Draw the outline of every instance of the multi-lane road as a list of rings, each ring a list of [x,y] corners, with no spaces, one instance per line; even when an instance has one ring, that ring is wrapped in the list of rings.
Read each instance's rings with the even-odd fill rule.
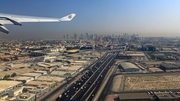
[[[92,100],[99,88],[106,74],[110,68],[114,63],[114,59],[116,56],[116,54],[107,53],[100,59],[90,68],[89,69],[83,76],[74,83],[67,88],[56,100],[57,101],[67,101],[69,99],[73,100],[90,101]]]
[[[91,70],[92,72],[92,74],[95,70],[94,66],[100,66],[99,61],[103,60],[103,59],[107,58],[107,54],[109,53],[104,54],[99,60],[98,60],[91,64],[86,68],[79,73],[77,75],[73,77],[68,79],[67,83],[65,83],[60,86],[56,89],[46,96],[40,99],[42,100],[39,101],[48,101],[53,100],[54,96],[58,95],[56,94],[58,93],[62,90],[67,87],[67,85],[74,81],[78,76],[79,75],[80,75],[87,71]],[[73,85],[70,85],[65,91],[67,91],[67,93],[71,93],[73,92],[68,91],[68,88],[69,88]],[[66,95],[66,93],[63,93],[62,96],[63,98],[63,94],[69,98],[68,96],[70,95]],[[91,76],[91,72],[88,72],[89,76]],[[82,81],[84,79],[88,79],[84,77],[83,79],[82,77]],[[78,79],[77,83],[81,83],[80,82]],[[67,101],[66,99],[65,101]],[[82,83],[83,85],[83,82]]]

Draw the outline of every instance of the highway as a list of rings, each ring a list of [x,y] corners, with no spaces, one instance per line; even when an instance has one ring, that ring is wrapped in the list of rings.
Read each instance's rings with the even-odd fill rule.
[[[80,100],[83,101],[91,101],[95,95],[97,91],[100,87],[101,84],[103,80],[106,75],[106,74],[110,68],[114,63],[113,59],[114,61],[114,58],[112,58],[108,59],[108,60],[104,65],[103,67],[102,65],[102,69],[100,73],[97,73],[96,79],[94,80],[94,84],[91,85],[88,89],[84,95],[83,93],[83,97],[81,94],[80,98],[81,96]]]
[[[73,96],[73,91],[76,92],[76,90],[68,89],[71,88],[73,86],[77,87],[75,88],[78,89],[79,89],[80,86],[81,85],[82,85],[85,80],[92,75],[96,68],[94,67],[101,65],[97,62],[101,61],[106,58],[108,53],[105,54],[98,60],[91,64],[86,68],[79,73],[75,76],[71,78],[68,79],[67,83],[65,83],[60,86],[49,94],[40,100],[41,101],[46,101],[53,100],[54,96],[58,95],[56,94],[58,93],[62,90],[66,88],[65,92],[63,92],[62,97],[62,99],[64,95],[66,99],[62,100],[61,101],[67,101],[67,99],[70,99],[71,95],[70,97],[68,93],[70,93],[70,95],[72,94]],[[76,83],[76,84],[75,84],[70,85],[67,89],[67,85],[75,80],[78,76],[86,71],[89,71],[87,70],[91,70],[91,72],[86,72],[87,77],[86,75],[85,77],[85,75],[81,77],[81,81],[80,78]],[[59,101],[60,100],[57,100],[59,97],[58,98],[55,100]],[[79,85],[78,84],[80,83],[82,84]],[[76,86],[74,85],[78,85],[77,86]]]
[[[97,68],[98,66],[99,68],[100,64],[99,62],[105,60],[103,59],[107,58],[107,54],[109,53],[107,53],[103,55],[100,59],[95,62],[90,66],[83,70],[83,71],[87,71],[82,77],[71,85],[61,94],[59,96],[56,100],[59,101],[67,101],[67,99],[70,99],[73,94],[76,93],[85,82],[95,71]]]
[[[60,95],[59,96],[56,100],[57,101],[67,101],[68,99],[79,100],[83,101],[86,100],[92,99],[94,95],[97,91],[102,81],[109,69],[111,65],[113,65],[114,60],[115,56],[114,54],[110,54],[108,53],[103,57],[91,68],[78,80],[73,84],[68,87],[67,90],[66,90]]]

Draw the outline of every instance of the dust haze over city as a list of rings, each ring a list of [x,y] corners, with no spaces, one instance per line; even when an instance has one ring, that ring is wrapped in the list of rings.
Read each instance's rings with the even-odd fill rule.
[[[149,101],[180,101],[180,33],[180,18],[179,7],[180,0],[100,0],[96,1],[74,0],[55,0],[51,1],[45,0],[17,0],[1,0],[0,3],[0,101],[130,101],[134,100]]]
[[[17,1],[2,0],[0,6],[1,4],[1,13],[6,13],[11,14],[32,16],[57,18],[75,12],[78,16],[72,22],[50,23],[23,23],[23,26],[20,27],[18,26],[7,25],[11,31],[9,35],[0,34],[1,39],[18,39],[41,38],[52,38],[61,39],[63,34],[68,34],[72,35],[74,33],[83,34],[85,33],[96,34],[94,33],[106,35],[111,34],[121,34],[125,33],[134,34],[138,34],[144,37],[151,37],[155,36],[162,37],[160,36],[166,37],[179,36],[180,31],[178,26],[180,26],[179,13],[179,9],[180,9],[178,0],[161,0],[157,1],[153,0],[152,1],[138,0],[129,0],[101,1],[103,0],[97,1],[60,1],[56,0],[52,2],[48,1],[25,1],[21,0],[17,2]]]

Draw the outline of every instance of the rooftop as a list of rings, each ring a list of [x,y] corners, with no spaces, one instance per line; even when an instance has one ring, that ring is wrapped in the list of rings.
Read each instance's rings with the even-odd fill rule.
[[[0,91],[4,89],[6,89],[10,87],[13,87],[19,84],[22,84],[22,82],[16,81],[12,81],[0,80]]]
[[[20,77],[15,80],[26,80],[32,78],[30,77]]]
[[[50,73],[52,74],[50,75],[55,75],[62,76],[68,72],[58,71],[54,71]]]
[[[164,71],[158,68],[154,67],[148,69],[151,71],[154,72],[164,72]]]
[[[27,85],[33,85],[38,86],[42,84],[42,82],[40,81],[30,81],[24,84]]]
[[[55,76],[41,76],[35,80],[46,81],[59,81],[57,82],[64,80],[64,78]]]
[[[45,71],[34,71],[34,73],[43,73],[47,71]]]
[[[151,99],[151,97],[146,93],[120,93],[122,94],[118,94],[119,96],[119,97],[120,100],[125,99]]]
[[[137,66],[129,62],[123,62],[119,64],[125,69],[139,69]]]
[[[36,94],[24,93],[18,96],[17,97],[18,100],[22,101],[27,100],[36,96],[34,95]]]
[[[12,75],[13,73],[17,73],[15,74],[19,75],[30,72],[35,71],[33,69],[25,68],[21,69],[20,69],[8,71],[2,71],[0,74],[0,78],[4,77],[6,75]]]
[[[173,95],[168,92],[154,92],[155,94],[158,98],[159,99],[172,99],[176,97],[172,96]]]
[[[21,76],[36,76],[40,74],[41,73],[24,73],[26,74],[21,74]]]

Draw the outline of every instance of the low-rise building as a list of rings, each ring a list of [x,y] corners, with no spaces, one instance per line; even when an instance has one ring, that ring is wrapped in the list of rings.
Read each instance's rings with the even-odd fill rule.
[[[65,74],[68,72],[60,71],[53,71],[53,73],[52,71],[50,75],[53,76],[67,77],[66,76]]]
[[[57,68],[56,71],[65,71],[66,72],[71,71],[75,71],[79,70],[82,66],[65,66],[63,67]]]
[[[23,93],[19,95],[18,95],[14,101],[34,101],[35,99],[35,94],[27,93]]]
[[[89,62],[89,61],[82,60],[78,60],[74,62],[77,63],[84,63],[85,64]]]
[[[55,82],[60,82],[64,80],[64,78],[63,77],[51,76],[41,76],[38,78],[34,80],[38,81],[42,81]]]
[[[24,69],[19,69],[8,71],[2,71],[0,74],[0,78],[4,79],[2,78],[6,75],[10,75],[10,76],[14,73],[16,73],[18,75],[25,74],[23,73],[33,72],[35,70],[27,68],[22,68]]]
[[[18,87],[14,89],[10,91],[9,90],[9,95],[7,96],[11,97],[14,97],[20,94],[21,92],[22,94],[23,88],[24,87]]]
[[[21,87],[23,83],[21,82],[15,81],[11,81],[1,80],[0,83],[0,95],[2,95],[8,93],[9,91],[14,89],[18,87]]]
[[[178,99],[170,92],[154,92],[155,96],[157,97],[158,101],[174,101]]]
[[[79,70],[82,66],[71,66],[67,69],[70,71],[75,71]]]
[[[70,66],[83,66],[84,64],[85,63],[80,63],[74,62],[70,64],[72,65]]]
[[[160,54],[155,54],[153,55],[157,58],[164,58],[166,56],[162,53],[158,53]]]
[[[41,75],[47,74],[47,71],[34,71],[34,73],[41,73]]]
[[[119,95],[119,100],[122,101],[129,101],[132,100],[130,101],[134,100],[138,101],[136,100],[141,101],[152,101],[153,98],[151,96],[146,93],[122,93],[117,95]]]
[[[21,81],[25,80],[27,82],[34,80],[34,78],[32,77],[20,77],[14,80],[17,81]]]
[[[36,88],[37,87],[29,86],[23,86],[23,93],[27,93],[28,91]]]
[[[13,77],[9,77],[8,79],[15,81],[16,79],[20,77],[21,76],[15,76]]]
[[[62,71],[67,72],[69,67],[70,66],[64,66],[66,67],[62,66],[64,67],[57,68],[56,71]]]
[[[161,68],[163,70],[169,70],[176,69],[180,69],[180,66],[177,64],[166,63],[162,63],[162,65],[161,63],[159,68]]]
[[[25,83],[25,86],[32,86],[36,87],[41,85],[43,83],[40,81],[32,81]]]
[[[43,82],[42,81],[41,86],[45,86],[54,87],[56,84],[56,82]]]
[[[51,87],[50,86],[46,86],[42,85],[40,86],[39,87],[38,85],[37,90],[41,90],[41,95],[43,95],[43,94],[48,92],[49,91]]]
[[[156,67],[153,67],[148,69],[152,72],[165,72],[163,70]]]
[[[124,72],[139,72],[139,68],[135,65],[129,62],[123,62],[121,63],[120,64],[121,69],[122,68]]]
[[[36,79],[37,78],[43,74],[39,73],[24,73],[26,74],[22,74],[19,76],[28,77],[32,77]]]

